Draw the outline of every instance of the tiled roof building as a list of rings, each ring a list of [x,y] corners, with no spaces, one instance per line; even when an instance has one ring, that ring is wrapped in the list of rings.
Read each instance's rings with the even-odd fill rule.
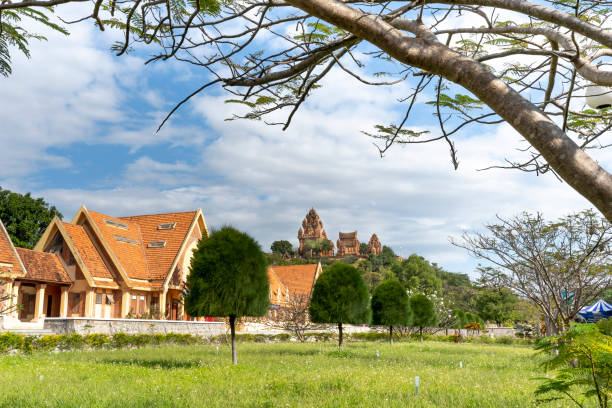
[[[187,319],[180,299],[182,294],[192,254],[200,239],[209,234],[201,210],[186,212],[120,217],[114,217],[89,210],[82,206],[71,222],[64,222],[55,217],[33,250],[14,248],[6,231],[0,224],[0,279],[6,283],[6,290],[15,295],[13,301],[23,305],[22,312],[13,311],[13,315],[23,320],[32,320],[42,316],[114,318],[132,316],[144,316],[175,319]]]

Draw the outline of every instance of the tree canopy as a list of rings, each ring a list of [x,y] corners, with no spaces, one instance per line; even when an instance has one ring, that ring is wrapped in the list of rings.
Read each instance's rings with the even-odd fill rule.
[[[408,259],[399,264],[395,264],[392,269],[394,273],[406,289],[430,294],[441,291],[442,285],[442,281],[437,275],[435,270],[427,260],[421,256],[412,253]]]
[[[337,323],[339,331],[339,346],[342,346],[342,323],[355,324],[367,323],[369,319],[369,295],[368,290],[360,274],[355,267],[337,262],[321,274],[315,283],[309,309],[311,320],[316,323]]]
[[[479,316],[486,321],[492,321],[501,326],[504,321],[511,319],[514,308],[518,302],[518,298],[509,288],[502,288],[496,289],[492,288],[488,288],[481,291],[477,296],[475,301]]]
[[[55,216],[62,218],[62,214],[55,207],[50,205],[41,198],[33,198],[28,192],[24,195],[0,188],[0,219],[4,224],[10,237],[14,245],[25,248],[33,248]]]
[[[240,104],[248,110],[235,116],[259,121],[281,111],[284,119],[267,122],[287,128],[298,111],[332,71],[342,71],[349,78],[371,86],[410,85],[403,99],[405,111],[390,122],[363,131],[377,140],[378,152],[383,155],[395,144],[438,142],[447,144],[453,168],[460,166],[456,136],[471,125],[509,123],[529,144],[523,156],[493,166],[519,169],[540,174],[549,172],[568,183],[612,221],[612,175],[584,151],[588,148],[603,148],[610,145],[611,112],[606,103],[586,108],[582,95],[594,85],[612,86],[612,72],[605,70],[612,45],[612,34],[607,30],[610,14],[609,3],[602,0],[563,1],[545,0],[535,3],[524,0],[433,0],[413,1],[247,0],[157,1],[127,0],[118,5],[114,0],[95,0],[79,21],[90,19],[102,30],[113,28],[123,31],[123,38],[112,49],[120,56],[137,47],[152,45],[147,63],[174,59],[202,68],[201,82],[194,85],[194,91],[176,106],[211,87],[220,87],[227,91],[228,102]],[[26,38],[37,38],[24,29],[20,19],[35,19],[44,24],[50,7],[83,0],[20,0],[0,3],[3,28],[0,32],[0,60],[6,62],[12,46],[27,52]],[[440,127],[434,134],[410,125],[417,105],[422,106],[416,95],[431,95],[425,103]],[[275,47],[269,47],[269,34],[275,37]],[[14,35],[21,30],[21,39]]]
[[[437,325],[437,318],[433,302],[428,297],[421,293],[417,293],[410,297],[410,305],[413,315],[413,325],[419,328],[421,342],[423,339],[423,328]]]
[[[239,231],[231,227],[227,226],[212,232],[209,238],[201,240],[192,258],[190,270],[186,284],[189,292],[185,300],[186,310],[190,316],[229,316],[232,340],[232,350],[233,364],[237,363],[235,347],[235,321],[237,317],[246,316],[262,316],[266,314],[269,304],[269,284],[267,276],[267,262],[264,254],[255,240],[245,233]]]
[[[376,287],[373,293],[371,301],[372,319],[372,324],[379,325],[389,326],[390,336],[390,342],[393,343],[393,326],[406,326],[410,325],[412,317],[412,312],[410,306],[410,300],[405,289],[397,280],[386,280]]]
[[[292,255],[294,252],[292,244],[288,241],[286,240],[277,240],[272,243],[271,248],[272,253],[277,254],[282,256],[287,255]]]

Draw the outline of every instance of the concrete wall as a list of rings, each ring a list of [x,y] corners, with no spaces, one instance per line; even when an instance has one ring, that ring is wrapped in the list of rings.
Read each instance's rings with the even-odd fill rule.
[[[71,318],[46,318],[44,324],[44,329],[52,330],[55,334],[68,334],[72,333],[85,334],[99,333],[110,335],[121,332],[128,334],[157,334],[176,333],[210,337],[226,333],[225,322],[219,322],[170,321],[166,320],[124,319],[110,319],[73,317]]]

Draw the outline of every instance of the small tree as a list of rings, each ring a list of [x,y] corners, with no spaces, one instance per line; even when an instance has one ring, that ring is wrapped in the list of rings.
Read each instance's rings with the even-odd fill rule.
[[[285,240],[277,240],[272,243],[271,248],[272,253],[280,255],[280,256],[291,255],[294,253],[293,247],[291,243],[289,241]]]
[[[376,325],[382,325],[389,326],[389,338],[390,344],[393,344],[393,326],[398,325],[405,326],[409,325],[412,318],[410,304],[410,300],[405,290],[399,282],[395,280],[388,280],[383,282],[374,289],[371,302],[372,316],[372,323]]]
[[[346,264],[336,263],[319,276],[315,284],[309,310],[312,321],[316,323],[337,323],[339,333],[339,347],[342,347],[343,340],[342,323],[352,324],[367,323],[369,315],[369,296],[367,288],[360,274],[355,267]]]
[[[423,341],[423,328],[429,326],[433,326],[437,324],[437,319],[433,302],[427,298],[424,294],[418,293],[410,297],[410,304],[413,314],[413,324],[419,328],[420,337],[420,341]]]
[[[185,306],[190,316],[228,316],[231,330],[232,361],[235,366],[237,362],[235,340],[235,323],[237,317],[248,316],[265,316],[269,303],[269,285],[267,275],[267,264],[266,259],[257,242],[248,235],[230,227],[224,227],[219,230],[213,232],[209,238],[201,241],[192,258],[190,272],[187,281],[189,292],[186,297]]]
[[[305,333],[313,327],[313,325],[309,318],[308,313],[310,299],[309,295],[302,293],[295,293],[290,296],[288,301],[280,305],[274,319],[269,319],[268,325],[274,328],[278,328],[292,332],[300,342],[304,342],[306,339]]]

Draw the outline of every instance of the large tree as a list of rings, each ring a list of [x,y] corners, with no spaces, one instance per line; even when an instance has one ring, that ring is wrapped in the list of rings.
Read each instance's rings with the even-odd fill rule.
[[[442,285],[442,281],[437,275],[435,270],[429,262],[424,258],[416,254],[411,254],[408,259],[400,263],[393,265],[392,270],[403,285],[408,289],[412,291],[416,291],[425,293],[429,295],[441,291]]]
[[[586,153],[585,148],[608,146],[612,114],[602,103],[595,109],[583,109],[582,97],[590,84],[612,86],[612,72],[604,70],[612,45],[612,34],[607,30],[610,14],[608,2],[597,0],[544,0],[534,3],[524,0],[227,0],[180,1],[176,0],[95,0],[84,18],[93,20],[100,29],[113,28],[123,30],[125,38],[113,47],[118,56],[124,54],[138,43],[160,46],[148,62],[177,59],[202,68],[202,81],[187,99],[212,86],[224,87],[232,101],[246,105],[251,110],[242,117],[261,119],[278,110],[286,112],[284,119],[273,118],[268,122],[287,127],[298,110],[332,70],[343,70],[349,78],[374,86],[390,86],[410,81],[412,89],[402,100],[406,111],[392,123],[379,124],[371,135],[379,139],[381,156],[395,143],[419,143],[438,141],[448,144],[452,165],[457,168],[459,163],[453,138],[469,124],[496,124],[506,120],[529,144],[524,160],[515,159],[502,166],[540,173],[551,171],[585,197],[612,222],[612,175]],[[84,0],[10,0],[1,3],[0,60],[6,63],[10,46],[15,45],[27,52],[27,35],[19,18],[41,19],[47,7]],[[410,128],[412,112],[418,95],[430,95],[429,105],[439,124],[439,132],[430,136],[420,128]],[[273,47],[269,46],[270,35],[275,39]]]
[[[283,256],[289,255],[293,255],[294,252],[292,244],[289,241],[285,240],[277,240],[272,243],[271,248],[272,253],[277,254]]]
[[[555,334],[564,330],[585,304],[598,296],[612,284],[612,224],[589,210],[562,218],[554,222],[546,221],[541,214],[532,215],[527,213],[507,219],[498,217],[498,223],[486,225],[486,232],[465,233],[461,240],[452,240],[455,245],[465,248],[473,255],[488,262],[490,266],[480,267],[485,282],[494,287],[511,289],[537,306],[545,318],[548,334]]]
[[[337,323],[339,334],[339,348],[343,343],[343,323],[356,324],[367,323],[369,318],[369,293],[362,277],[355,267],[341,263],[335,263],[324,272],[320,276],[315,283],[309,309],[311,320],[316,323]]]
[[[397,280],[388,280],[383,282],[375,288],[371,300],[372,320],[372,324],[377,325],[389,326],[389,338],[390,344],[393,344],[393,326],[407,326],[411,323],[412,313],[410,306],[410,300],[405,289]]]
[[[199,244],[191,261],[190,272],[187,279],[188,294],[185,303],[187,312],[192,316],[229,316],[231,333],[232,363],[237,364],[235,337],[235,323],[237,318],[244,316],[265,316],[269,305],[269,285],[267,275],[267,262],[265,256],[257,242],[247,234],[227,226],[213,232],[208,239],[203,239]]]
[[[491,321],[501,326],[504,321],[511,319],[513,311],[519,300],[517,296],[508,288],[484,288],[478,294],[475,299],[476,307],[479,316],[486,321]]]
[[[2,220],[11,239],[16,246],[27,248],[33,248],[40,238],[42,234],[55,216],[62,218],[62,214],[55,207],[50,205],[41,198],[33,198],[28,192],[24,195],[0,188],[0,220]]]

